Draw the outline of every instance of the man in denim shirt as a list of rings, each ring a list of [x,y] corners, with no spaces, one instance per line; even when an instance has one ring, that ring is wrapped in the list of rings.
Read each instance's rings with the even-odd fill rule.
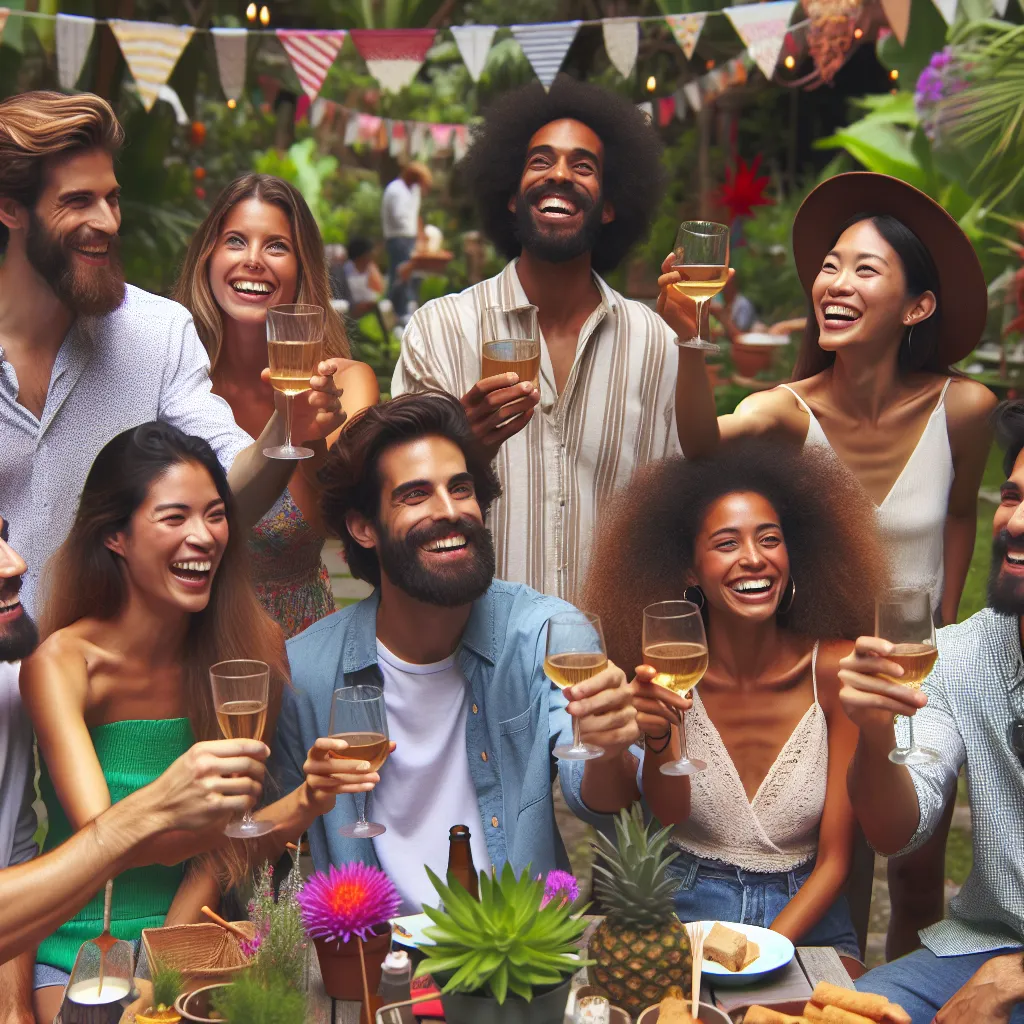
[[[636,760],[628,748],[639,737],[631,690],[622,671],[613,665],[563,692],[555,688],[543,673],[548,618],[572,607],[522,585],[493,580],[495,552],[483,518],[500,488],[457,400],[438,392],[405,396],[365,412],[347,431],[324,471],[323,515],[328,527],[342,538],[352,574],[375,584],[374,595],[317,623],[287,643],[294,688],[286,693],[273,746],[277,778],[287,791],[303,782],[302,764],[317,738],[328,736],[333,690],[355,684],[383,686],[393,753],[378,775],[367,762],[344,758],[345,742],[337,739],[339,797],[335,809],[316,822],[308,834],[316,868],[357,860],[383,867],[399,887],[407,913],[437,899],[425,875],[424,863],[442,875],[447,865],[449,827],[469,825],[476,868],[530,867],[535,874],[568,865],[552,811],[553,747],[571,742],[573,717],[578,720],[584,740],[605,750],[596,760],[557,762],[562,791],[573,812],[596,825],[637,798]],[[387,828],[373,839],[344,837],[338,828],[355,821],[365,792],[368,817]],[[359,726],[335,724],[335,733],[358,730]]]

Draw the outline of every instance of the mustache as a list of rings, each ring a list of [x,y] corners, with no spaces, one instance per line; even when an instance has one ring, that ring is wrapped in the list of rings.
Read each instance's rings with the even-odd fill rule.
[[[460,517],[456,520],[428,523],[413,529],[406,535],[406,543],[418,546],[446,538],[454,532],[464,533],[468,541],[473,542],[485,528],[482,524],[467,517]]]
[[[1008,552],[1014,539],[1006,529],[1002,529],[993,539],[992,550],[993,563],[1001,562]],[[1020,548],[1024,553],[1024,544]]]
[[[23,584],[23,577],[18,576],[0,579],[0,599],[7,600],[16,596],[19,594]]]
[[[595,204],[591,196],[570,182],[556,183],[548,183],[542,182],[530,187],[522,196],[532,206],[541,196],[552,195],[559,195],[572,200],[584,214],[592,210]]]
[[[111,252],[119,251],[121,239],[118,234],[108,234],[96,231],[86,226],[82,226],[63,238],[62,242],[65,247],[71,247],[107,244]]]

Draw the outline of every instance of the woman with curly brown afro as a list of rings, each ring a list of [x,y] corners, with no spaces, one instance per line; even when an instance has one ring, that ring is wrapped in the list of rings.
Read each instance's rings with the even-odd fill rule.
[[[846,774],[858,735],[839,705],[838,663],[859,634],[873,632],[874,598],[886,580],[886,566],[868,498],[832,456],[755,439],[724,443],[713,456],[699,460],[671,459],[646,467],[614,501],[596,539],[581,606],[602,616],[610,657],[623,666],[640,664],[644,605],[683,597],[701,606],[708,639],[709,667],[682,719],[660,699],[651,666],[637,668],[636,708],[647,742],[642,776],[645,799],[658,820],[675,825],[673,841],[681,853],[669,869],[681,883],[674,900],[681,920],[725,920],[768,927],[803,945],[830,945],[856,960],[860,954],[843,889],[851,864],[855,820],[846,789]],[[662,774],[659,767],[680,757],[680,720],[684,725],[689,756],[707,762],[705,771],[682,777]]]

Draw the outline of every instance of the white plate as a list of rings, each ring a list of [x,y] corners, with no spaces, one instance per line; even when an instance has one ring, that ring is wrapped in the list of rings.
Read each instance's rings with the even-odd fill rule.
[[[717,963],[704,959],[702,970],[713,985],[745,985],[758,981],[791,962],[795,954],[794,945],[789,939],[773,931],[756,926],[719,921],[723,926],[744,934],[760,948],[760,956],[741,971],[733,972]],[[707,937],[716,921],[706,921],[702,923]]]
[[[392,923],[392,934],[394,943],[407,948],[416,948],[426,945],[433,945],[434,941],[424,936],[424,929],[434,924],[427,915],[423,913],[394,919]],[[402,928],[407,935],[395,929],[396,924]]]
[[[739,340],[741,344],[751,347],[761,346],[766,347],[783,347],[789,344],[790,340],[789,335],[775,335],[764,332],[747,332],[739,335]]]

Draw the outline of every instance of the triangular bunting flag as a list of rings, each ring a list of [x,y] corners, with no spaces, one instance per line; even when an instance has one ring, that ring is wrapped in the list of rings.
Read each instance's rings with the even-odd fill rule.
[[[911,8],[911,0],[881,0],[882,8],[889,25],[901,46],[905,45],[909,28]]]
[[[691,81],[684,84],[682,88],[685,98],[695,113],[700,113],[702,106],[702,100],[700,87],[697,81]]]
[[[115,36],[134,79],[147,112],[151,110],[161,86],[167,82],[185,47],[191,38],[194,31],[193,26],[176,26],[160,23],[111,19],[108,23]]]
[[[452,137],[453,153],[456,162],[461,161],[468,151],[469,145],[469,132],[467,126],[463,124],[455,125]]]
[[[645,101],[637,104],[637,108],[644,114],[649,124],[653,124],[654,114],[653,103],[650,101]]]
[[[95,18],[58,13],[56,20],[56,49],[59,83],[62,89],[69,91],[73,90],[80,76],[95,31]]]
[[[343,138],[343,144],[346,146],[353,146],[359,141],[360,131],[360,115],[354,111],[349,111],[346,123]]]
[[[0,7],[0,40],[2,40],[3,33],[9,14],[9,8],[4,7]]]
[[[958,0],[934,0],[935,5],[946,22],[950,27],[954,24],[957,12]]]
[[[451,141],[453,128],[454,126],[450,124],[430,124],[429,127],[436,151],[443,151],[449,148]]]
[[[686,120],[689,110],[689,105],[686,100],[685,93],[681,87],[673,95],[673,100],[675,107],[675,114],[676,118],[682,121]]]
[[[607,18],[602,20],[602,27],[605,49],[612,64],[625,79],[631,75],[637,59],[639,40],[639,26],[637,20],[632,18]]]
[[[995,12],[1000,17],[1005,17],[1008,6],[1008,0],[992,0],[992,4]]]
[[[766,78],[772,79],[785,37],[787,28],[795,6],[795,0],[773,0],[773,2],[752,3],[741,6],[725,8],[723,12],[728,18],[753,59]]]
[[[241,97],[245,86],[248,34],[246,28],[215,28],[211,28],[221,85],[226,98],[237,100]]]
[[[410,84],[418,72],[435,38],[436,29],[373,29],[369,30],[352,30],[353,41],[372,75],[385,90],[396,93]]]
[[[496,28],[490,25],[463,25],[450,27],[460,53],[473,82],[477,82],[485,66]]]
[[[567,22],[518,25],[510,26],[514,37],[519,44],[545,89],[549,89],[559,71],[567,53],[574,40],[581,22],[577,20]]]
[[[673,15],[667,15],[665,19],[687,60],[692,58],[706,19],[706,12],[700,12],[691,14]]]
[[[316,98],[329,70],[342,46],[346,35],[345,30],[323,30],[277,29],[276,34],[289,58],[305,94],[312,100]]]
[[[658,123],[659,127],[663,127],[669,124],[675,115],[675,101],[673,97],[663,97],[658,100]]]

